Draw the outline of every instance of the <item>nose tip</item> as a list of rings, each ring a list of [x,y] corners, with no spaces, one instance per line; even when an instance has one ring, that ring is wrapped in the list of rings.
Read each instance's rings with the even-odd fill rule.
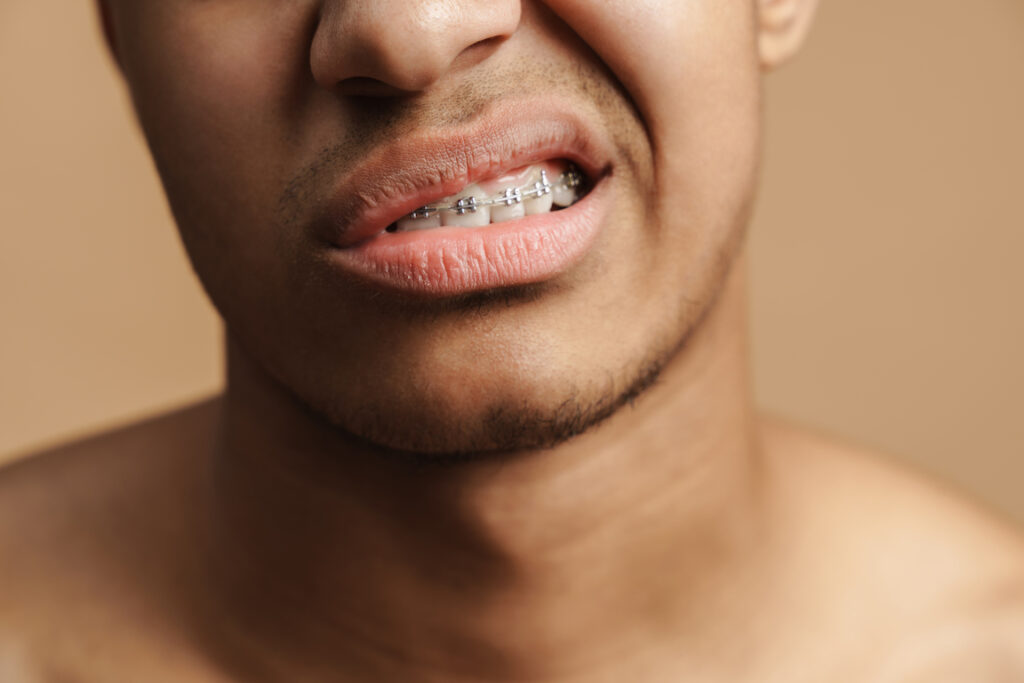
[[[313,77],[321,87],[350,94],[381,95],[422,92],[448,75],[482,61],[518,28],[521,15],[520,0],[327,0],[312,42],[310,58]]]

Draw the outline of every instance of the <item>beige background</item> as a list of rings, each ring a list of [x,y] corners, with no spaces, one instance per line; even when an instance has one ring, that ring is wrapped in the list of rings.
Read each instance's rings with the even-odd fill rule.
[[[826,0],[807,50],[798,61],[768,79],[765,181],[752,235],[754,273],[753,324],[759,400],[767,408],[900,456],[952,480],[1024,520],[1024,268],[1024,2],[1015,0]],[[4,0],[0,4],[0,461],[214,392],[220,384],[219,326],[188,267],[123,92],[99,42],[90,3]]]

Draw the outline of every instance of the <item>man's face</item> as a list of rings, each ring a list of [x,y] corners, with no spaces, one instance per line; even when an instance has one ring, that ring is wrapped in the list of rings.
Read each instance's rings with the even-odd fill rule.
[[[400,449],[455,452],[532,447],[557,442],[605,417],[652,378],[697,324],[722,284],[747,220],[757,166],[759,83],[755,7],[747,0],[116,0],[109,8],[119,58],[191,259],[237,346],[302,403],[359,437]],[[463,177],[484,180],[528,163],[569,159],[585,169],[588,193],[573,207],[531,223],[529,231],[508,225],[461,229],[507,231],[526,251],[503,255],[510,243],[477,234],[363,233],[376,219],[378,232],[414,202],[445,198]],[[466,251],[476,253],[474,277],[464,276]],[[558,141],[541,149],[546,130]]]

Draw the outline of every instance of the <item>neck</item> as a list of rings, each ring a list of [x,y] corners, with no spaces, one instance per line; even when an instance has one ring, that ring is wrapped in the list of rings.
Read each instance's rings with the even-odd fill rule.
[[[599,427],[554,449],[444,465],[422,465],[373,453],[340,438],[275,388],[236,348],[229,349],[229,388],[224,411],[224,441],[216,471],[214,563],[226,588],[220,599],[237,622],[235,651],[276,652],[279,659],[259,665],[309,674],[301,680],[317,680],[318,672],[352,671],[352,680],[430,680],[595,679],[594,671],[618,681],[645,671],[681,648],[702,652],[717,633],[736,632],[741,591],[753,588],[761,539],[759,450],[748,385],[743,264],[740,260],[710,312],[652,389]]]

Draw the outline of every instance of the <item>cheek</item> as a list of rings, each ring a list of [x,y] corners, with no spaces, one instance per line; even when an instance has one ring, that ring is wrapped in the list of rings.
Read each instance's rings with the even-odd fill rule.
[[[294,35],[301,31],[301,18],[284,16],[267,2],[256,9],[234,7],[240,3],[170,2],[138,21],[139,28],[126,43],[126,73],[146,135],[164,158],[178,159],[196,172],[222,165],[239,173],[248,170],[236,164],[277,143],[282,136],[281,110],[289,103],[289,96],[302,82],[301,68],[308,70],[308,55],[303,59]]]
[[[169,0],[136,20],[137,29],[123,43],[125,69],[140,121],[153,153],[190,257],[211,294],[233,289],[220,282],[279,266],[273,255],[280,252],[282,237],[268,218],[273,216],[290,148],[286,110],[303,84],[303,68],[308,72],[308,55],[298,54],[303,17],[285,15],[271,3],[200,3]]]
[[[737,230],[752,196],[757,169],[760,132],[760,72],[756,49],[756,18],[751,0],[547,0],[547,5],[578,33],[615,75],[632,98],[646,124],[655,163],[655,201],[665,226],[674,234],[663,236],[720,242]]]
[[[705,91],[721,100],[723,87],[729,80],[744,89],[758,78],[755,36],[755,16],[751,0],[608,0],[604,2],[589,0],[546,0],[546,4],[582,38],[612,70],[634,98],[643,115],[652,126],[665,129],[677,123],[681,107],[692,108],[693,101]]]
[[[278,61],[280,49],[264,19],[258,15],[250,17],[226,17],[202,4],[174,10],[179,3],[170,3],[171,7],[154,11],[139,20],[137,31],[126,37],[124,48],[126,73],[143,125],[155,135],[179,137],[175,142],[193,147],[214,141],[233,142],[251,121],[251,113],[259,112],[275,95],[275,82],[266,68]]]

